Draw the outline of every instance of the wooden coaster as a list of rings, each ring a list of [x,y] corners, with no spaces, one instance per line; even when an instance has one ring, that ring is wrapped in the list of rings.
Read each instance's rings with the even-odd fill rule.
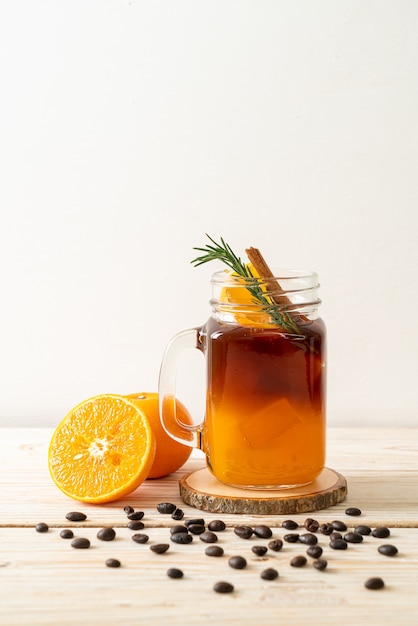
[[[310,512],[323,509],[334,505],[344,500],[347,494],[347,483],[345,478],[337,472],[326,467],[316,480],[308,485],[296,488],[277,490],[254,490],[240,489],[228,486],[215,479],[207,468],[203,467],[182,477],[179,482],[180,494],[184,502],[198,509],[212,512],[246,514],[290,514]]]

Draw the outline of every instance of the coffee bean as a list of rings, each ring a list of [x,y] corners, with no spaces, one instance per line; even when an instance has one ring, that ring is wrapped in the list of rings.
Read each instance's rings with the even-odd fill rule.
[[[167,571],[167,576],[174,579],[178,579],[183,577],[183,571],[177,568],[169,568]]]
[[[184,524],[187,528],[192,525],[196,525],[205,526],[205,520],[202,518],[197,518],[193,519],[190,519],[185,521]]]
[[[365,525],[358,525],[354,528],[354,532],[356,532],[362,535],[368,535],[371,533],[371,529],[369,526]]]
[[[347,542],[343,539],[339,539],[334,539],[330,541],[329,545],[332,549],[339,550],[346,550],[348,546]]]
[[[110,527],[106,527],[99,530],[97,534],[97,538],[103,541],[111,541],[115,539],[116,535],[116,533],[114,529]]]
[[[331,522],[331,523],[335,531],[343,531],[347,530],[347,526],[344,521],[339,520],[335,520]]]
[[[359,508],[355,507],[350,507],[345,510],[345,514],[351,516],[359,516],[361,515],[361,511]]]
[[[129,514],[134,512],[134,508],[133,507],[128,505],[129,506],[125,506],[124,509],[123,509],[126,514]]]
[[[312,518],[307,518],[304,523],[304,527],[311,533],[316,532],[319,528],[319,522],[316,520]]]
[[[188,531],[193,534],[198,535],[199,535],[205,532],[205,525],[197,524],[191,524],[187,526]]]
[[[132,520],[127,525],[127,527],[131,530],[140,530],[144,529],[145,525],[142,521]]]
[[[296,521],[292,520],[286,520],[282,522],[282,527],[288,530],[294,530],[298,528],[298,524]]]
[[[398,552],[398,549],[393,545],[389,544],[385,544],[378,547],[378,552],[383,555],[393,557],[391,556],[395,556]]]
[[[249,539],[252,535],[253,534],[253,530],[251,527],[247,526],[239,526],[234,528],[234,533],[241,538],[245,539]]]
[[[266,546],[258,546],[256,545],[251,547],[252,552],[258,556],[261,557],[265,555],[268,549]]]
[[[128,519],[133,520],[141,520],[144,516],[144,512],[142,511],[133,511],[127,515]]]
[[[290,533],[285,535],[284,534],[283,540],[289,543],[295,543],[299,541],[299,534],[295,533]]]
[[[300,556],[296,556],[291,559],[290,564],[293,567],[303,567],[305,564],[306,566],[307,561],[306,557],[302,555],[298,555]]]
[[[87,515],[81,512],[74,511],[66,514],[66,519],[75,522],[83,521],[87,519]]]
[[[384,580],[379,577],[372,577],[365,581],[364,585],[367,589],[376,590],[380,589],[384,587]]]
[[[311,533],[304,533],[299,536],[299,542],[305,544],[309,545],[313,545],[317,544],[318,540],[317,536]]]
[[[323,548],[317,545],[311,545],[306,551],[307,554],[311,557],[315,559],[319,559],[323,552]]]
[[[86,538],[78,537],[80,538],[73,539],[71,543],[71,547],[78,549],[86,549],[90,547],[90,541]]]
[[[215,543],[219,540],[217,536],[214,532],[210,531],[205,531],[199,535],[199,539],[204,542],[207,543]]]
[[[389,536],[390,536],[390,529],[384,526],[374,528],[371,533],[373,537],[380,538],[385,538]]]
[[[319,530],[322,534],[327,535],[331,535],[334,530],[334,529],[331,523],[324,523],[319,526]]]
[[[218,593],[230,593],[234,591],[234,588],[232,584],[224,581],[220,581],[216,583],[215,583],[213,587],[213,590]]]
[[[171,515],[172,519],[177,520],[181,520],[184,516],[184,511],[181,509],[180,508],[176,508],[172,513]]]
[[[37,523],[35,527],[36,532],[43,533],[48,532],[49,528],[49,527],[46,523],[42,522],[38,523]]]
[[[276,539],[271,541],[268,543],[268,548],[272,550],[273,551],[277,552],[281,550],[283,546],[283,541],[280,539]]]
[[[223,556],[224,552],[223,548],[220,546],[211,545],[211,546],[206,547],[205,554],[209,556],[218,557]]]
[[[339,540],[343,538],[341,533],[334,531],[333,531],[330,536],[329,535],[330,540]]]
[[[169,544],[161,543],[159,544],[154,544],[150,546],[150,550],[157,554],[162,554],[166,552],[169,548],[170,547]]]
[[[193,540],[193,535],[186,533],[182,532],[179,532],[171,534],[171,541],[178,544],[188,544],[192,542]]]
[[[137,533],[133,535],[132,535],[131,539],[135,542],[138,543],[143,544],[148,542],[149,538],[149,536],[145,534]]]
[[[355,532],[349,532],[344,535],[344,539],[346,542],[353,543],[361,543],[363,540],[363,535],[359,533]]]
[[[106,567],[117,568],[121,566],[121,562],[117,559],[112,558],[108,558],[105,562]]]
[[[70,529],[63,529],[60,533],[60,537],[65,539],[69,539],[74,537],[74,534],[72,530]]]
[[[279,574],[277,570],[273,568],[267,568],[260,573],[260,577],[265,580],[273,580],[278,578]]]
[[[231,568],[236,569],[243,569],[247,566],[247,562],[245,558],[241,556],[233,556],[229,559],[228,563]]]
[[[212,520],[208,525],[209,530],[217,532],[225,530],[226,526],[226,524],[221,520]]]
[[[326,569],[328,563],[327,562],[325,559],[318,559],[313,562],[314,569],[315,568],[322,571],[322,570]]]
[[[260,538],[268,538],[272,537],[272,532],[271,528],[265,525],[259,525],[254,527],[253,531],[256,536]]]
[[[157,511],[162,514],[172,514],[176,509],[177,508],[175,504],[167,502],[163,502],[158,504],[157,505]]]
[[[170,534],[180,533],[182,532],[187,534],[188,532],[188,528],[184,525],[175,525],[170,528]]]

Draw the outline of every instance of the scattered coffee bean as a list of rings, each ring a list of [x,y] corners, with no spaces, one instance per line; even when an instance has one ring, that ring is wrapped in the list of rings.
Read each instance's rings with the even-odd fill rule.
[[[330,541],[329,545],[332,549],[337,550],[346,550],[348,546],[347,542],[343,539],[339,539],[334,539]]]
[[[205,532],[205,525],[197,524],[191,524],[187,526],[188,531],[193,534],[198,535],[199,535]]]
[[[134,512],[134,508],[131,506],[128,505],[123,508],[125,509],[123,509],[126,514],[129,514]]]
[[[355,507],[350,507],[345,510],[345,514],[351,516],[359,516],[361,515],[361,511],[359,508]]]
[[[319,559],[323,552],[323,548],[317,545],[311,545],[313,546],[309,546],[306,552],[309,556],[315,559]]]
[[[383,555],[393,557],[391,556],[395,556],[398,552],[398,549],[393,545],[389,544],[385,544],[378,547],[378,552]]]
[[[172,513],[171,515],[172,519],[177,520],[181,520],[184,516],[184,511],[181,509],[180,508],[176,508]]]
[[[188,528],[184,525],[175,525],[170,528],[170,534],[181,533],[181,532],[186,533],[188,533]]]
[[[127,527],[131,530],[140,530],[144,529],[145,525],[142,521],[136,520],[131,520],[127,525]]]
[[[390,536],[390,529],[384,526],[374,528],[371,533],[373,537],[380,538],[385,538],[389,536]]]
[[[307,561],[306,557],[302,555],[298,555],[300,556],[296,556],[291,559],[290,564],[293,567],[303,567],[305,564],[306,566]]]
[[[332,532],[330,536],[329,535],[330,540],[339,540],[343,538],[341,533],[335,531],[333,532]]]
[[[38,523],[37,523],[35,527],[36,532],[43,533],[48,532],[49,528],[49,527],[46,523],[42,522]]]
[[[217,536],[214,532],[210,531],[205,531],[199,535],[199,539],[204,542],[207,543],[215,543],[219,540]]]
[[[60,537],[65,539],[69,539],[74,537],[74,534],[72,530],[70,529],[63,529],[60,533]]]
[[[111,541],[115,539],[116,535],[116,533],[114,529],[110,527],[106,527],[99,530],[97,534],[97,538],[103,541]]]
[[[346,531],[347,529],[347,525],[341,520],[335,520],[331,522],[331,523],[335,531]]]
[[[190,519],[185,521],[184,524],[187,528],[188,527],[192,525],[198,525],[205,526],[205,520],[202,518],[196,518],[194,519]]]
[[[131,538],[134,542],[143,544],[148,542],[149,538],[149,536],[145,534],[137,533],[135,533]]]
[[[79,538],[73,539],[71,543],[71,547],[78,549],[86,549],[90,547],[90,543],[89,539],[80,537]]]
[[[167,571],[167,576],[174,579],[178,579],[183,577],[183,571],[177,568],[169,568]]]
[[[260,546],[254,545],[256,546],[252,546],[251,551],[257,556],[261,557],[265,555],[268,549],[266,546]]]
[[[334,531],[334,529],[331,523],[324,523],[319,526],[319,530],[322,534],[327,535],[331,535]]]
[[[224,581],[220,581],[216,583],[215,583],[213,587],[213,590],[218,593],[229,593],[233,592],[234,588],[232,584]]]
[[[167,502],[165,502],[157,504],[157,511],[162,514],[172,514],[176,509],[177,508],[175,504]]]
[[[305,544],[309,545],[313,545],[317,544],[318,540],[317,536],[312,533],[304,533],[299,536],[299,542]]]
[[[253,530],[251,527],[247,526],[238,526],[234,528],[234,533],[241,538],[245,539],[249,539],[252,535],[253,534]]]
[[[188,544],[192,542],[193,540],[193,535],[192,535],[188,533],[180,532],[176,532],[178,533],[172,533],[171,536],[171,541],[178,544]]]
[[[87,519],[87,515],[81,512],[74,511],[66,514],[66,519],[75,522],[83,521]]]
[[[211,546],[206,547],[205,554],[209,556],[218,557],[223,556],[224,552],[223,548],[220,546],[211,545]]]
[[[105,562],[106,567],[117,568],[121,566],[121,562],[117,559],[112,558],[108,558]]]
[[[142,520],[142,519],[144,516],[144,512],[142,511],[133,511],[127,515],[128,519],[133,520]]]
[[[169,544],[161,543],[159,544],[154,544],[150,546],[150,550],[157,554],[162,554],[166,552],[169,548],[170,547]]]
[[[321,570],[321,571],[326,569],[328,563],[327,562],[325,559],[318,559],[312,562],[315,569]]]
[[[384,587],[384,582],[382,578],[378,577],[372,577],[365,581],[364,586],[368,589],[376,590]]]
[[[299,541],[299,534],[297,533],[290,533],[285,535],[284,534],[283,540],[289,543],[295,543]]]
[[[268,548],[272,550],[273,551],[277,552],[281,550],[283,546],[283,541],[280,539],[274,539],[268,543]]]
[[[273,580],[278,578],[279,574],[277,570],[273,568],[267,568],[261,572],[260,577],[265,580]]]
[[[344,535],[344,539],[346,542],[353,543],[361,543],[363,540],[363,535],[359,533],[355,532],[349,532]]]
[[[226,526],[226,524],[221,520],[212,520],[208,525],[209,530],[217,532],[225,530]]]
[[[253,532],[257,537],[262,538],[268,538],[272,537],[272,532],[271,528],[265,525],[258,525],[253,528]]]
[[[319,528],[319,522],[316,520],[312,518],[307,518],[304,523],[304,527],[311,533],[316,532]]]
[[[229,559],[228,563],[231,568],[236,569],[243,569],[247,566],[247,562],[245,558],[241,556],[233,556]]]
[[[354,528],[354,532],[360,533],[362,535],[368,535],[371,533],[371,529],[369,526],[365,525],[358,525]]]
[[[298,528],[298,524],[296,521],[292,520],[286,520],[282,522],[282,527],[288,530],[294,530]]]

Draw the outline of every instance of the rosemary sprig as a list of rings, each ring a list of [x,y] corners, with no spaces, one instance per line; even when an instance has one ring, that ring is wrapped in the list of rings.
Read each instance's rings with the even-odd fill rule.
[[[254,302],[260,305],[263,311],[268,314],[275,323],[286,331],[293,333],[300,333],[298,326],[290,314],[285,311],[281,311],[279,306],[275,303],[273,299],[264,292],[261,286],[257,284],[259,279],[253,275],[250,268],[234,253],[229,245],[221,237],[219,244],[210,236],[206,235],[211,243],[202,248],[198,247],[192,249],[205,254],[195,258],[190,262],[196,267],[210,261],[219,260],[225,264],[239,276],[249,281],[247,289],[252,296]]]

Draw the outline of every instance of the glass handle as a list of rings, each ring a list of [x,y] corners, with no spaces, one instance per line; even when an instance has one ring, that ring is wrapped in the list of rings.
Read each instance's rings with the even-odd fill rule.
[[[196,328],[183,331],[174,336],[169,343],[165,350],[161,364],[158,387],[160,420],[165,431],[175,440],[183,444],[201,449],[201,434],[203,423],[192,426],[181,421],[176,408],[176,390],[177,364],[180,354],[186,350],[191,349],[197,349],[201,351],[198,345],[198,338],[201,328]]]

